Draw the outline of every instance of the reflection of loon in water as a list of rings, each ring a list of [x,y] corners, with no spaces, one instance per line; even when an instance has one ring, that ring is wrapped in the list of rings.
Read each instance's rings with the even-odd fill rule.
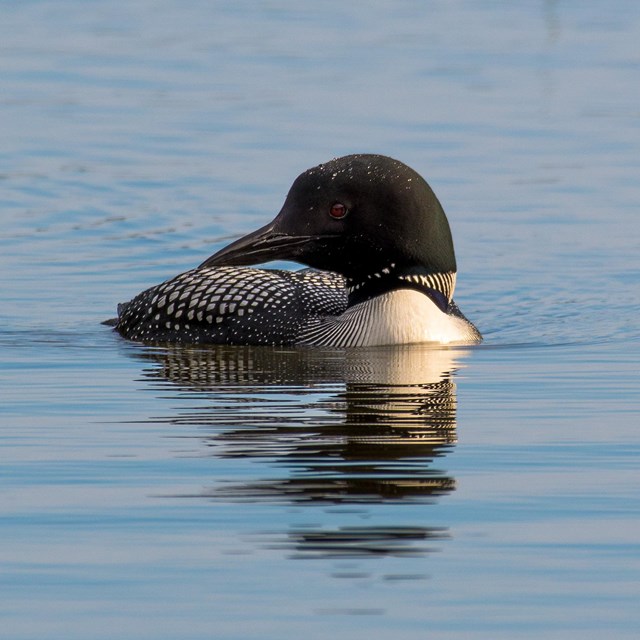
[[[142,354],[158,362],[145,376],[170,382],[183,391],[198,394],[198,406],[167,419],[175,425],[197,425],[203,429],[204,443],[220,458],[249,457],[265,460],[270,467],[283,471],[278,475],[220,484],[200,494],[214,500],[303,504],[377,504],[383,501],[429,502],[455,489],[454,479],[432,467],[433,461],[447,453],[456,441],[456,396],[452,375],[463,352],[419,345],[358,350],[307,351],[249,347],[175,348],[149,351]],[[404,553],[443,533],[440,528],[366,527],[324,531],[291,531],[290,543],[303,554]]]

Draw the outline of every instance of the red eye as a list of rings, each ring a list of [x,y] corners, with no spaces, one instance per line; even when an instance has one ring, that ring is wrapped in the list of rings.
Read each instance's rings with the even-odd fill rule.
[[[335,202],[331,207],[329,212],[332,218],[337,219],[341,219],[346,216],[348,211],[346,206],[339,202]]]

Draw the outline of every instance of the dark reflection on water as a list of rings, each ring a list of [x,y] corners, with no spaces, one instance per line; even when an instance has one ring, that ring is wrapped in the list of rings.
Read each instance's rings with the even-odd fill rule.
[[[153,363],[144,371],[145,378],[160,382],[164,392],[168,381],[179,397],[193,400],[163,420],[179,427],[188,425],[202,428],[202,441],[214,456],[225,459],[260,459],[266,467],[254,466],[246,477],[219,478],[213,486],[205,488],[196,496],[231,502],[260,502],[299,505],[367,505],[406,501],[428,503],[456,488],[454,479],[434,466],[456,443],[456,389],[452,376],[464,352],[415,346],[366,350],[290,350],[259,348],[216,347],[192,349],[174,347],[144,351],[141,356]],[[294,550],[294,557],[368,556],[384,554],[405,555],[429,551],[426,541],[447,537],[446,529],[409,526],[374,526],[327,529],[291,529],[284,545]]]
[[[410,556],[420,556],[436,550],[429,542],[449,537],[446,529],[434,527],[363,526],[361,527],[342,527],[335,530],[315,530],[297,529],[290,532],[287,547],[293,549],[292,558],[354,558],[384,556],[388,555],[405,557]]]

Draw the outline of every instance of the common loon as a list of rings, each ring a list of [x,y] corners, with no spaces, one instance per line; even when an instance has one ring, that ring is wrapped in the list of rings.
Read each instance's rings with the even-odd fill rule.
[[[466,319],[452,300],[456,279],[456,262],[449,224],[440,203],[426,181],[409,166],[383,155],[357,154],[337,158],[305,171],[295,180],[277,217],[269,224],[237,240],[208,258],[198,267],[140,293],[129,302],[118,305],[118,318],[110,322],[123,337],[140,342],[204,343],[246,345],[299,345],[349,347],[427,342],[476,344],[483,339],[474,325]],[[313,268],[296,271],[261,269],[246,266],[275,260],[293,260]]]

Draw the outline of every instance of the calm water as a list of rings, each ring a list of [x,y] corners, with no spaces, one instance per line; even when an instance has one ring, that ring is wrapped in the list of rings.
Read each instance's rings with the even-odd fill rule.
[[[640,329],[640,240],[636,221],[640,196],[640,6],[635,2],[418,2],[322,3],[274,2],[34,2],[0,2],[0,475],[0,636],[10,639],[163,638],[169,639],[428,638],[635,638],[640,624]],[[439,349],[420,346],[366,350],[165,349],[126,343],[99,322],[113,315],[117,302],[198,263],[230,239],[272,219],[297,173],[332,156],[361,151],[397,156],[427,177],[448,211],[459,257],[458,303],[487,336],[478,349]]]

